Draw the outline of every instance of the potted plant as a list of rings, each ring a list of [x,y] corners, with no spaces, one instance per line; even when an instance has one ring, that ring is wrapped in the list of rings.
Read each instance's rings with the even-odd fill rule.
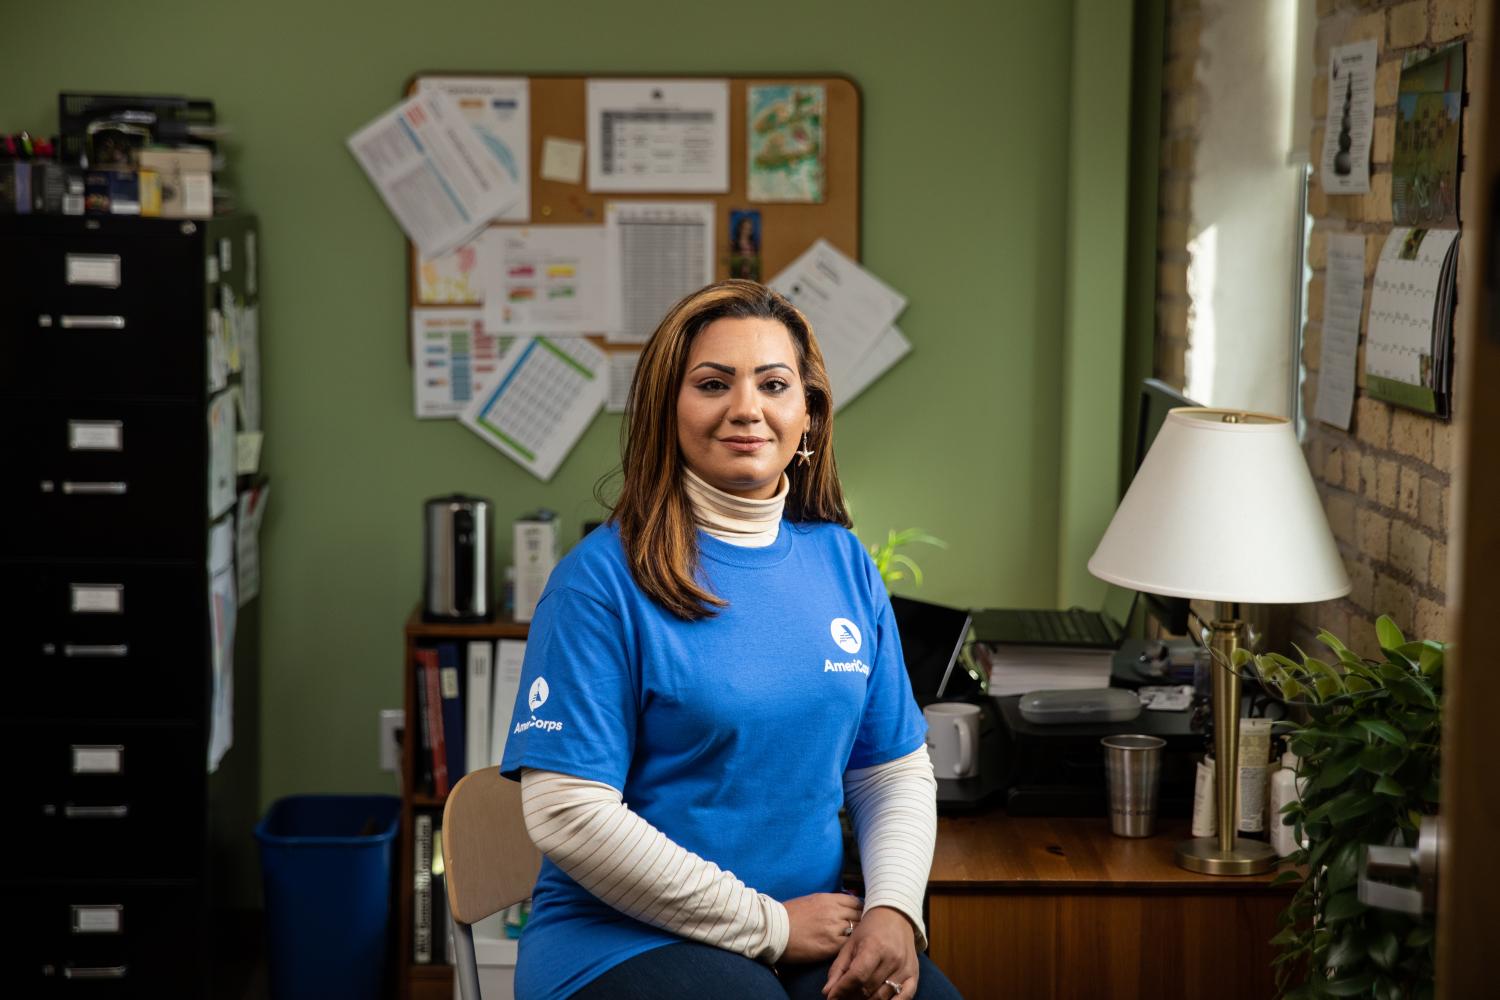
[[[1287,701],[1305,707],[1307,722],[1287,723],[1290,748],[1299,758],[1300,799],[1285,807],[1282,821],[1293,826],[1297,841],[1305,846],[1290,857],[1303,870],[1283,872],[1276,881],[1303,880],[1279,921],[1278,987],[1286,998],[1374,997],[1378,1000],[1419,1000],[1433,996],[1434,922],[1430,915],[1414,916],[1366,907],[1358,898],[1357,880],[1364,847],[1370,843],[1414,846],[1422,816],[1437,811],[1445,644],[1433,641],[1408,641],[1390,617],[1381,616],[1375,626],[1382,658],[1366,660],[1325,630],[1318,637],[1336,656],[1332,663],[1298,651],[1301,663],[1279,654],[1236,654],[1237,668],[1253,661],[1263,682]]]
[[[945,542],[917,528],[911,528],[900,531],[891,528],[885,542],[878,546],[873,543],[867,547],[875,563],[887,590],[891,591],[892,585],[910,575],[915,586],[922,586],[923,574],[917,563],[904,553],[898,551],[904,546],[915,543],[929,544],[941,548],[948,547]]]

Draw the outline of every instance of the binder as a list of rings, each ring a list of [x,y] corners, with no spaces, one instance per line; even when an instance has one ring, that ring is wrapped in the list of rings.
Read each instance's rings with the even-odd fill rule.
[[[415,736],[414,754],[417,790],[431,795],[435,789],[432,762],[432,736],[429,724],[424,650],[418,649],[413,667],[415,690],[416,721],[414,726],[407,727]]]
[[[490,766],[498,766],[502,759],[510,728],[514,706],[518,696],[526,644],[523,640],[502,640],[497,643],[493,673],[493,682]]]
[[[466,711],[466,764],[469,771],[484,767],[490,756],[491,689],[493,644],[487,640],[468,642],[467,653],[468,677],[464,696]]]
[[[416,963],[426,964],[432,962],[432,876],[433,816],[427,813],[419,813],[414,817],[413,948],[413,958]]]
[[[438,651],[429,647],[417,651],[418,660],[422,665],[422,690],[425,694],[426,707],[423,714],[430,738],[430,758],[433,775],[433,793],[440,798],[446,796],[451,788],[446,753]]]
[[[437,650],[438,655],[443,738],[446,752],[446,769],[450,786],[455,783],[465,774],[466,724],[462,688],[464,672],[457,642],[439,643]]]

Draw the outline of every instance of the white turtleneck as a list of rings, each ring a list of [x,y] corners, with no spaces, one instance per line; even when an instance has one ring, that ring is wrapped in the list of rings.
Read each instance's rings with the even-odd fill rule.
[[[699,527],[711,536],[730,543],[752,548],[770,546],[777,539],[789,488],[789,477],[783,472],[778,490],[773,496],[765,499],[752,499],[740,497],[715,487],[685,466],[683,484],[690,501],[695,519]]]
[[[562,870],[600,899],[627,915],[693,940],[768,962],[776,962],[787,947],[790,926],[784,904],[746,885],[733,874],[677,844],[625,805],[621,791],[609,785],[556,772],[525,768],[521,780],[524,819],[535,845]],[[909,755],[878,766],[848,771],[844,776],[845,803],[858,839],[866,892],[864,910],[883,905],[900,911],[913,925],[919,950],[927,947],[921,907],[936,837],[935,777],[925,745]],[[736,545],[761,548],[776,541],[789,487],[785,473],[775,496],[762,500],[741,498],[714,487],[684,468],[684,483],[698,526],[711,536]]]

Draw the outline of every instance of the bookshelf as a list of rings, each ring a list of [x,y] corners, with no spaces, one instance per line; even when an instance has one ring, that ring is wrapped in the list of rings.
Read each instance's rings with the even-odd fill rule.
[[[401,819],[397,858],[398,912],[397,968],[399,1000],[450,1000],[454,995],[452,968],[444,963],[418,964],[413,961],[413,822],[418,811],[430,811],[440,816],[446,797],[417,793],[417,754],[420,744],[414,669],[416,649],[420,646],[443,641],[461,642],[527,638],[529,625],[499,618],[486,623],[437,623],[424,620],[419,602],[405,623],[403,666],[403,700],[406,722],[401,751]]]

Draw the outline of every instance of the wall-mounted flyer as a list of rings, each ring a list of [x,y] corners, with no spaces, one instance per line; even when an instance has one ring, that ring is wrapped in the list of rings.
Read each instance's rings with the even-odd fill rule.
[[[1370,189],[1370,171],[1369,162],[1374,113],[1374,95],[1377,64],[1377,46],[1373,39],[1331,49],[1330,57],[1325,139],[1320,159],[1319,180],[1325,192],[1331,194],[1367,193]]]

